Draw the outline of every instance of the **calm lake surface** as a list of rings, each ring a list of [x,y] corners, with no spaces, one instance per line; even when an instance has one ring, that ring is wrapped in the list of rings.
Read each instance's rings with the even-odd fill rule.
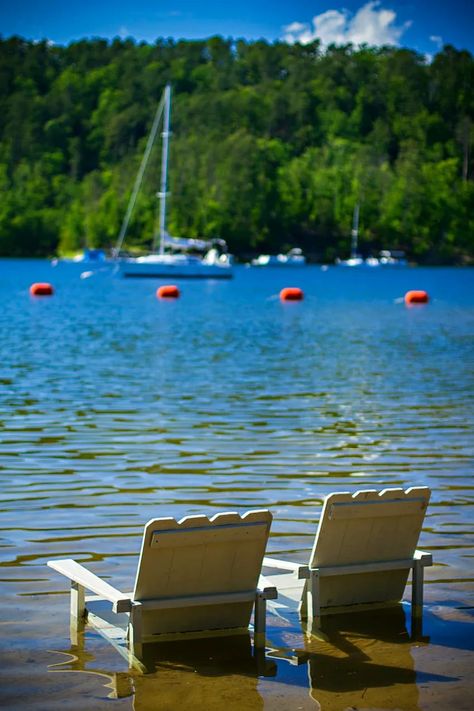
[[[437,268],[365,269],[237,269],[232,281],[180,281],[181,299],[161,302],[154,296],[159,280],[120,280],[105,269],[81,280],[83,267],[30,260],[0,260],[0,427],[0,564],[1,622],[0,706],[4,709],[226,709],[446,709],[471,709],[474,702],[472,674],[474,626],[473,515],[474,269]],[[275,514],[269,552],[307,561],[324,496],[331,491],[427,485],[434,491],[419,546],[433,553],[436,565],[427,571],[424,639],[413,642],[403,613],[389,620],[350,621],[326,641],[306,640],[297,621],[288,626],[269,616],[268,638],[278,652],[268,654],[266,671],[257,668],[247,648],[167,649],[155,672],[144,676],[129,671],[124,660],[92,630],[86,630],[84,648],[70,647],[67,581],[45,566],[50,558],[76,558],[123,590],[131,589],[144,522],[150,518],[268,507]],[[407,308],[400,299],[408,289],[427,289],[432,301],[426,306]],[[284,286],[300,286],[306,294],[303,303],[280,303],[278,293]],[[57,292],[50,298],[31,298],[28,287],[35,281],[50,281]]]

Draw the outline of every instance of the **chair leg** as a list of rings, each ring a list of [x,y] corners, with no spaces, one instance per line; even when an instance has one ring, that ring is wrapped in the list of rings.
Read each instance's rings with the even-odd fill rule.
[[[412,635],[418,635],[422,633],[423,596],[424,574],[424,567],[421,561],[415,560],[413,564],[412,577],[412,590],[411,615]]]
[[[85,588],[72,580],[71,584],[70,601],[70,639],[72,645],[77,646],[80,638],[80,633],[84,630],[86,613],[85,602]]]
[[[302,620],[307,620],[308,616],[308,587],[309,581],[305,580],[304,586],[300,602],[298,608],[299,615]]]
[[[73,581],[71,583],[70,610],[70,616],[79,620],[84,618],[86,609],[85,606],[85,588],[81,585]]]
[[[129,647],[132,654],[140,660],[143,655],[142,632],[142,608],[141,603],[133,602],[131,612],[130,610],[129,633]]]
[[[255,598],[254,617],[254,646],[257,648],[265,647],[266,633],[266,598],[264,593],[258,591]]]
[[[307,620],[309,629],[312,630],[313,626],[319,626],[321,613],[320,610],[320,583],[319,570],[313,568],[311,571],[310,577],[307,581]]]

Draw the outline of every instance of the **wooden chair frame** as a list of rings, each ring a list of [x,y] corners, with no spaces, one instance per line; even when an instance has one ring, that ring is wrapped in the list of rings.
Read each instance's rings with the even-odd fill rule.
[[[275,587],[254,588],[249,590],[229,591],[204,594],[176,595],[172,597],[161,596],[156,599],[137,599],[136,593],[123,593],[77,562],[71,559],[49,561],[48,566],[70,580],[70,618],[71,640],[73,644],[77,643],[78,634],[87,621],[118,650],[131,664],[140,668],[144,643],[174,638],[186,639],[208,636],[221,636],[247,631],[247,627],[223,628],[166,634],[157,639],[147,638],[142,629],[142,617],[144,612],[164,610],[172,610],[237,603],[252,603],[254,614],[254,647],[260,649],[265,646],[266,630],[266,600],[276,599],[277,591]],[[209,521],[209,533],[199,531],[198,536],[209,536],[218,541],[220,532],[218,524],[220,520],[238,520],[235,528],[239,529],[239,523],[247,524],[247,528],[257,525],[265,529],[267,537],[271,519],[269,512],[249,512],[241,519],[235,514],[218,514]],[[125,614],[127,618],[126,631],[91,611],[87,603],[106,601],[110,603],[112,612],[116,615]],[[176,526],[176,533],[172,531],[159,532],[155,535],[182,538],[180,527],[183,523],[183,533],[192,533],[193,516],[176,523],[171,519],[161,519],[156,521],[170,521]],[[150,530],[155,522],[151,521],[145,528],[142,556],[145,547],[157,545],[154,532],[150,540]],[[234,526],[225,524],[220,527],[226,540],[233,535],[231,530]],[[252,517],[260,515],[269,517],[266,522],[252,523]],[[95,593],[86,597],[86,590]],[[202,517],[194,517],[201,522]]]
[[[264,557],[262,566],[293,573],[293,579],[306,581],[301,593],[299,609],[301,618],[308,621],[309,629],[321,628],[321,620],[324,615],[382,607],[395,601],[359,603],[322,608],[320,591],[323,578],[347,576],[347,586],[351,586],[350,576],[397,571],[412,571],[411,594],[411,619],[412,635],[422,634],[423,591],[424,587],[424,568],[433,565],[432,554],[416,549],[410,557],[390,558],[383,560],[337,563],[337,554],[333,558],[326,548],[324,555],[325,564],[311,565],[311,561],[318,556],[319,547],[323,539],[327,539],[336,519],[360,519],[370,517],[370,511],[377,508],[394,521],[397,516],[397,507],[404,516],[412,516],[417,523],[413,524],[413,530],[421,523],[429,498],[429,490],[425,486],[404,491],[400,489],[389,489],[379,492],[372,490],[357,492],[352,496],[345,492],[329,495],[325,501],[309,564],[304,565],[271,557]],[[271,576],[271,583],[276,585],[279,592],[284,595],[283,577],[287,586],[288,575],[282,577],[282,586],[280,590],[277,576]],[[323,521],[327,527],[323,533],[322,528]],[[266,579],[263,575],[260,584],[264,583]]]

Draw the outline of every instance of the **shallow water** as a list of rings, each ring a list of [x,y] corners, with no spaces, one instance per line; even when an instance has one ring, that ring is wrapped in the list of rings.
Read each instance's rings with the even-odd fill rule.
[[[182,297],[176,301],[156,300],[157,280],[120,280],[106,270],[80,280],[80,265],[52,267],[48,262],[1,260],[0,476],[1,708],[68,709],[264,709],[431,708],[470,708],[474,694],[469,669],[473,662],[472,471],[474,269],[321,270],[318,266],[297,270],[237,268],[232,282],[181,282]],[[428,484],[434,491],[419,546],[433,553],[436,565],[427,571],[424,641],[410,641],[404,616],[372,628],[336,630],[327,642],[305,640],[300,625],[269,618],[268,638],[274,647],[263,670],[245,648],[169,650],[155,672],[140,678],[94,631],[86,631],[84,650],[69,643],[67,582],[44,565],[51,558],[74,557],[125,590],[131,586],[143,525],[149,518],[267,507],[275,514],[269,551],[305,561],[314,536],[322,499],[329,491]],[[427,306],[407,308],[399,299],[412,288],[427,290],[432,299]],[[283,286],[300,286],[305,292],[304,302],[281,304],[277,294]],[[56,290],[54,297],[31,298],[27,290],[33,281],[52,281]]]

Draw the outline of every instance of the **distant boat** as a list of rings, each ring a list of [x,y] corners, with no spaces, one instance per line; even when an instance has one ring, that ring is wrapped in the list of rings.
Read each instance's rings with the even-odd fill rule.
[[[353,214],[353,222],[351,234],[351,255],[349,259],[344,260],[336,259],[336,265],[344,267],[367,267],[371,268],[378,267],[398,267],[407,266],[407,262],[404,252],[400,250],[381,250],[378,257],[370,256],[364,259],[358,252],[359,213],[359,204],[356,203]]]
[[[85,248],[82,254],[77,255],[71,259],[75,262],[87,262],[102,263],[107,261],[107,257],[105,249],[91,248]]]
[[[167,186],[171,104],[171,86],[167,84],[157,110],[140,168],[137,175],[134,188],[122,226],[115,251],[119,273],[124,277],[217,278],[232,278],[232,257],[228,253],[224,240],[218,239],[210,240],[174,238],[169,235],[166,228]],[[160,201],[159,234],[153,241],[152,253],[136,257],[121,257],[120,253],[141,183],[161,120],[163,114],[161,181],[160,192],[156,194]],[[159,236],[158,250],[156,245]]]
[[[251,266],[264,267],[272,266],[295,267],[305,266],[306,262],[306,259],[300,248],[292,248],[287,254],[269,255],[260,255],[251,261]]]
[[[108,259],[105,249],[85,248],[82,253],[81,253],[69,258],[65,257],[55,258],[51,261],[52,266],[57,266],[60,264],[75,264],[84,265],[86,264],[91,267],[103,267],[107,262],[111,263],[109,257]]]
[[[401,250],[381,250],[379,254],[379,258],[380,266],[385,267],[404,267],[408,265],[407,258],[406,260],[405,253]]]
[[[358,243],[359,217],[360,207],[358,203],[354,206],[353,217],[353,222],[351,234],[351,254],[349,259],[344,260],[336,259],[336,265],[344,267],[376,267],[380,266],[379,260],[375,257],[369,257],[365,259],[358,253]]]

